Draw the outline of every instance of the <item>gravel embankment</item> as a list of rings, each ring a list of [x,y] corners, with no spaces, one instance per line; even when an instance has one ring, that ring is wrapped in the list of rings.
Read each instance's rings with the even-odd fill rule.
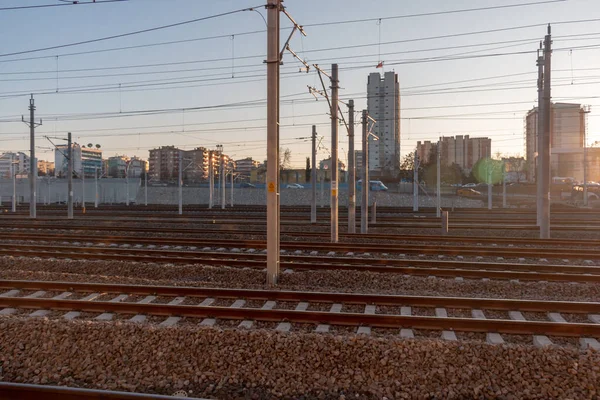
[[[548,300],[581,301],[598,301],[600,297],[600,284],[574,284],[566,282],[520,282],[471,280],[457,281],[453,279],[435,278],[355,271],[302,271],[289,274],[282,273],[278,288],[282,290],[304,290],[367,293],[497,298],[514,298]],[[23,258],[1,257],[0,262],[0,278],[18,280],[40,280],[107,283],[170,285],[205,287],[265,288],[265,273],[259,270],[193,265],[177,265],[112,261],[38,260]]]
[[[455,399],[478,398],[513,399],[594,399],[600,391],[600,353],[560,347],[540,348],[516,345],[494,346],[478,342],[458,343],[428,340],[404,340],[392,337],[374,337],[301,333],[283,334],[265,330],[242,331],[192,327],[161,328],[131,324],[78,321],[68,322],[29,318],[1,317],[0,322],[0,379],[7,381],[62,385],[168,394],[184,389],[190,396],[235,399],[301,398],[306,399]]]

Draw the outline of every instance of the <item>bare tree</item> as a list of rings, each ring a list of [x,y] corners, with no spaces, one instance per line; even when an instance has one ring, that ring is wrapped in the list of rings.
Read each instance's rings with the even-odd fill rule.
[[[516,177],[516,182],[520,184],[522,176],[524,178],[526,174],[527,168],[527,164],[526,160],[518,155],[515,156],[502,158],[505,163],[506,167],[506,173],[513,173]]]
[[[291,158],[292,154],[290,149],[288,148],[282,149],[284,148],[280,148],[279,153],[279,166],[280,170],[284,170],[292,168],[291,167]]]

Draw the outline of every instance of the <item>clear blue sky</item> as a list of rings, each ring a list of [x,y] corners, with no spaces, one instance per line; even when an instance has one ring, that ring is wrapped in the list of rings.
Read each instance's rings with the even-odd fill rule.
[[[263,20],[255,11],[242,13],[164,30],[68,48],[0,58],[0,96],[15,93],[57,92],[36,96],[37,113],[45,122],[38,130],[39,159],[54,159],[43,134],[62,136],[69,130],[80,143],[101,144],[106,156],[123,154],[147,157],[149,148],[172,144],[185,148],[223,144],[226,152],[237,158],[250,156],[262,161],[266,156],[265,106],[125,117],[71,120],[55,116],[155,109],[197,107],[266,99],[265,33],[241,34],[266,29]],[[388,20],[334,25],[309,26],[320,23],[530,2],[534,0],[484,0],[432,1],[384,0],[369,2],[354,0],[287,0],[284,4],[299,24],[306,25],[307,38],[296,34],[290,44],[300,56],[329,70],[332,62],[339,63],[342,99],[355,98],[357,111],[365,107],[367,75],[375,70],[379,58],[399,74],[402,107],[401,148],[403,155],[415,148],[416,140],[437,140],[437,136],[463,134],[492,137],[493,152],[524,155],[523,116],[537,101],[535,53],[391,65],[401,61],[453,55],[475,55],[535,51],[547,30],[542,26],[430,40],[383,44],[389,42],[554,22],[600,18],[600,3],[596,0],[574,0],[524,7]],[[16,52],[129,32],[263,4],[258,0],[131,0],[120,3],[70,6],[0,12],[1,54]],[[600,30],[598,22],[553,24],[553,99],[592,105],[589,120],[589,142],[600,140],[598,114],[600,100],[591,97],[598,95],[600,68]],[[299,64],[286,54],[281,78],[282,114],[281,143],[292,150],[294,165],[303,166],[311,145],[299,138],[310,136],[310,124],[315,124],[326,148],[331,147],[326,101],[314,101],[306,86],[320,86],[315,73],[298,73]],[[28,95],[0,98],[0,151],[28,149],[28,128],[19,121],[21,114],[27,115]],[[206,37],[233,35],[217,39],[78,55],[68,53]],[[0,7],[58,3],[54,0],[0,0]],[[194,80],[175,88],[162,85],[122,88],[134,82],[161,84],[168,80]],[[98,93],[60,93],[65,89],[110,84]],[[111,69],[106,68],[161,63],[184,63],[167,66]],[[346,130],[342,130],[340,148],[347,152]],[[6,62],[12,59],[47,56],[47,58]],[[101,68],[95,71],[63,72],[67,70]],[[291,26],[282,14],[282,27]],[[324,149],[318,158],[329,156]],[[290,30],[281,31],[284,40]]]

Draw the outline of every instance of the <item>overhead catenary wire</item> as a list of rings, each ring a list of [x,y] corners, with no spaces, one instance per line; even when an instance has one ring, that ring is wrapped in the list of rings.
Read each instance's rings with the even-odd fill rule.
[[[20,6],[0,7],[0,11],[7,11],[24,10],[33,9],[50,8],[66,6],[75,6],[84,5],[99,4],[110,3],[125,2],[130,0],[92,0],[88,1],[82,0],[67,2],[53,4],[43,4]]]
[[[58,49],[94,43],[146,33],[152,32],[195,23],[212,19],[226,16],[250,10],[250,8],[255,8],[260,6],[248,7],[197,18],[170,24],[153,27],[129,32],[92,39],[58,45],[50,46],[39,48],[0,54],[0,57],[5,57],[32,53]]]

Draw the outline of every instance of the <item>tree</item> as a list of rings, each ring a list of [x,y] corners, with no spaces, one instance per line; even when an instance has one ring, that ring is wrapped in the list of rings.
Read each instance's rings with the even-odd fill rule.
[[[522,178],[526,178],[525,177],[527,170],[527,163],[524,158],[517,155],[518,156],[503,158],[504,163],[505,162],[507,174],[513,175],[516,179],[516,183],[520,183]]]
[[[310,182],[311,178],[311,167],[310,158],[308,157],[306,157],[306,163],[305,178],[305,182]]]
[[[410,152],[406,155],[405,155],[400,166],[399,178],[412,181],[414,168],[414,152]]]
[[[449,184],[462,184],[467,178],[462,169],[458,164],[454,163],[450,166],[445,166],[442,170],[442,181]]]
[[[500,160],[496,160],[489,158],[483,158],[478,160],[473,167],[471,172],[476,181],[480,183],[496,184],[501,183],[503,179],[502,170],[503,162]]]
[[[279,166],[280,170],[290,169],[291,167],[291,150],[288,148],[282,149],[284,148],[280,148],[279,151]]]

